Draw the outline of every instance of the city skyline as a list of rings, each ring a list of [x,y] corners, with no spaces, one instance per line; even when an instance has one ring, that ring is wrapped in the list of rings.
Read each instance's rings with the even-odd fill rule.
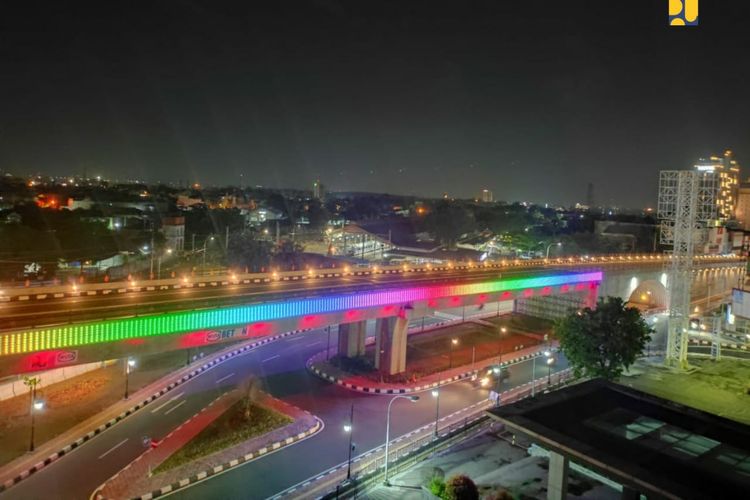
[[[542,17],[535,2],[495,5],[412,4],[409,8],[376,4],[304,3],[292,12],[273,6],[235,8],[165,3],[135,11],[53,7],[41,14],[17,4],[1,22],[6,37],[0,59],[13,77],[0,82],[7,103],[0,119],[0,168],[17,174],[82,172],[111,177],[138,177],[150,182],[184,179],[190,182],[306,188],[319,177],[331,191],[370,191],[434,197],[446,191],[459,198],[474,198],[479,187],[492,190],[495,198],[567,205],[586,200],[587,183],[592,182],[602,205],[647,206],[654,201],[660,169],[690,168],[696,160],[732,148],[740,162],[748,155],[743,117],[749,113],[742,84],[750,69],[737,52],[746,36],[738,24],[748,8],[742,1],[703,7],[700,30],[665,27],[663,1],[629,5],[628,23],[618,21],[618,6],[600,2],[545,6]],[[719,83],[710,68],[732,68]],[[721,112],[722,120],[706,119]]]

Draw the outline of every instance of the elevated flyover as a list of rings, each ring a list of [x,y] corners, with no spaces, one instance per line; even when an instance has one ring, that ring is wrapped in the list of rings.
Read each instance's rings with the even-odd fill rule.
[[[452,264],[443,266],[348,268],[212,277],[200,280],[189,278],[155,281],[63,286],[40,289],[6,289],[0,296],[0,375],[42,370],[100,359],[110,359],[166,350],[187,349],[212,343],[273,335],[278,332],[338,325],[353,325],[343,328],[345,351],[356,356],[364,339],[363,320],[383,319],[378,326],[384,344],[377,349],[387,354],[378,363],[389,372],[399,372],[403,362],[400,352],[405,350],[404,320],[431,315],[435,310],[464,306],[482,307],[493,302],[544,300],[566,295],[567,304],[593,304],[600,284],[610,276],[634,272],[660,272],[666,260],[662,255],[601,258]],[[740,260],[720,257],[705,259],[705,266],[742,266]],[[396,351],[395,362],[389,355]]]

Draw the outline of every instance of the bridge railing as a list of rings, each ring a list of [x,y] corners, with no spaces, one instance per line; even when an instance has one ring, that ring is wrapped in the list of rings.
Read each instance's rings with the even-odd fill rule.
[[[291,271],[274,271],[263,273],[245,273],[229,271],[215,276],[197,276],[185,275],[173,278],[150,280],[133,279],[124,281],[104,283],[71,283],[33,287],[29,286],[0,288],[0,302],[50,299],[55,298],[72,297],[193,288],[218,287],[244,284],[244,285],[282,281],[334,278],[345,276],[442,272],[449,271],[467,271],[487,269],[517,269],[546,267],[555,268],[574,268],[619,265],[639,265],[662,264],[669,261],[670,256],[663,254],[615,255],[563,257],[544,259],[503,259],[480,262],[451,262],[435,265],[430,264],[379,266],[351,266],[347,265],[331,268],[313,268]],[[699,263],[739,263],[745,259],[731,255],[721,256],[708,255],[697,257]]]

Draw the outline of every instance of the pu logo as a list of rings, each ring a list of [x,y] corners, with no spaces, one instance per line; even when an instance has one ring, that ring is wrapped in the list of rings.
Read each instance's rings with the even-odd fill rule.
[[[696,26],[699,24],[698,11],[698,0],[668,0],[669,25],[674,26]]]

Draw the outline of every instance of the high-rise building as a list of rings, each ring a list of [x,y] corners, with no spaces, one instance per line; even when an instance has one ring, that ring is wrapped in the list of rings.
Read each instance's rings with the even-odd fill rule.
[[[481,201],[484,203],[492,203],[493,201],[493,192],[487,189],[483,189],[481,193]]]
[[[746,231],[750,231],[750,183],[741,183],[738,192],[738,200],[735,212],[735,217],[740,224],[740,228]]]
[[[707,159],[700,158],[695,165],[696,170],[704,172],[712,172],[717,176],[718,186],[718,191],[716,199],[717,213],[720,220],[726,220],[735,219],[739,192],[740,166],[733,158],[731,150],[727,150],[722,157],[713,156]]]

